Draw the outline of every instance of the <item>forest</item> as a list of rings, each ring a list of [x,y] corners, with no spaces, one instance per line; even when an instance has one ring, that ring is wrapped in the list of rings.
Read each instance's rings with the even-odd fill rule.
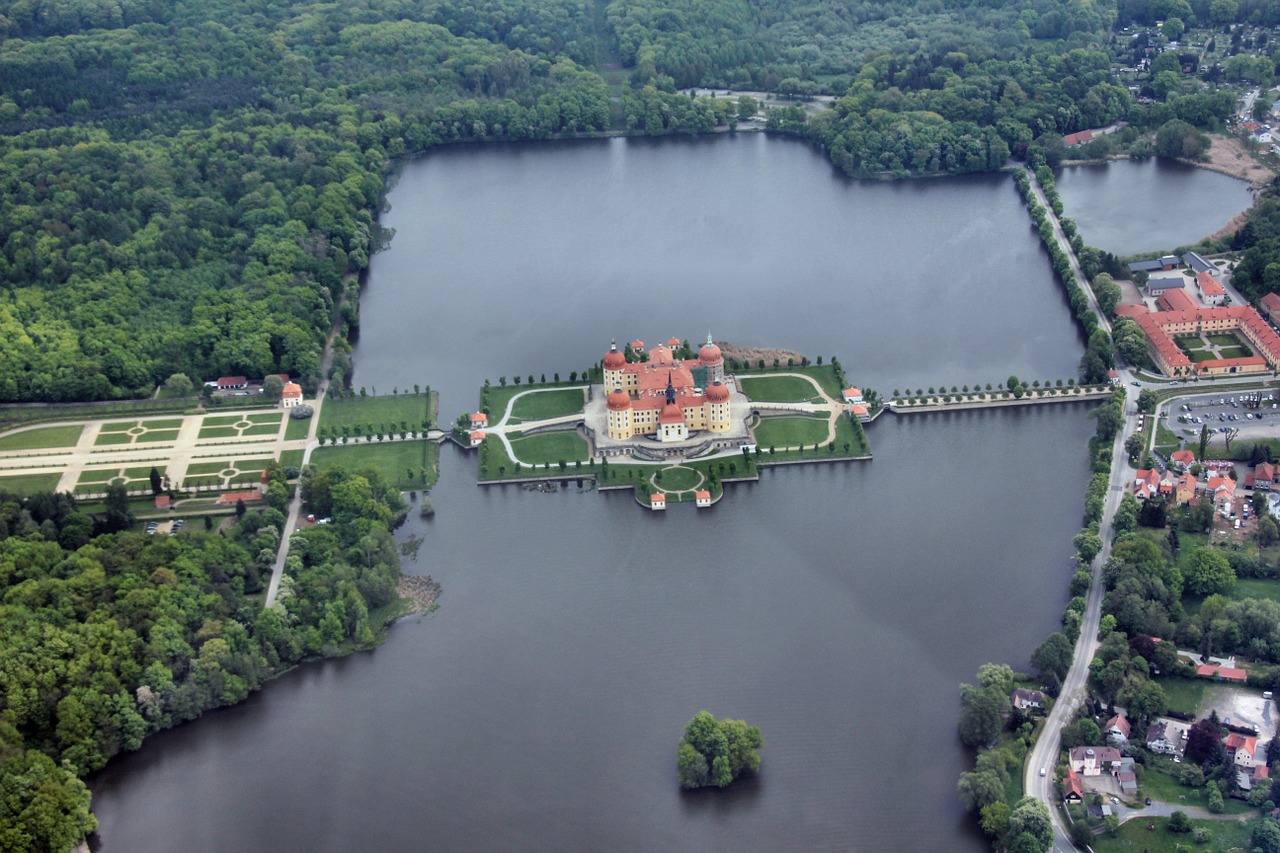
[[[216,530],[211,523],[176,535],[149,535],[133,530],[127,509],[117,505],[100,515],[85,514],[70,495],[0,496],[0,682],[4,688],[0,719],[0,850],[66,852],[95,825],[82,777],[103,767],[114,754],[139,748],[146,736],[200,716],[204,711],[241,701],[270,678],[303,661],[373,646],[383,634],[383,616],[395,601],[400,561],[389,528],[406,510],[402,498],[373,471],[304,471],[304,489],[316,508],[332,515],[333,523],[295,532],[278,602],[263,610],[264,577],[274,561],[285,516],[279,506],[243,511]],[[271,468],[269,482],[284,483],[279,467]]]
[[[676,88],[693,84],[770,90],[801,99],[821,91],[837,95],[836,109],[810,121],[800,109],[773,110],[768,127],[812,138],[848,175],[887,177],[991,170],[1037,146],[1052,148],[1063,133],[1122,119],[1152,129],[1176,117],[1203,128],[1219,125],[1234,101],[1230,95],[1168,93],[1166,100],[1140,107],[1112,77],[1105,44],[1118,20],[1144,21],[1179,0],[1114,5],[1110,0],[820,2],[719,0],[676,5],[640,0],[590,4],[565,0],[376,0],[343,6],[298,0],[262,6],[237,0],[94,3],[77,0],[4,0],[0,13],[0,402],[93,400],[144,396],[173,371],[199,379],[286,372],[310,388],[321,379],[319,353],[331,325],[346,335],[358,322],[358,277],[386,236],[376,225],[386,177],[399,158],[458,140],[539,139],[615,130],[647,134],[708,132],[739,120],[729,99],[686,98]],[[1187,14],[1251,20],[1272,14],[1271,4],[1218,0]]]

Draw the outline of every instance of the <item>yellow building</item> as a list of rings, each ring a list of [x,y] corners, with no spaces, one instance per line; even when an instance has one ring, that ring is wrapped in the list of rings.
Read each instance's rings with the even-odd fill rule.
[[[709,336],[696,359],[675,360],[670,346],[660,345],[648,351],[649,361],[630,363],[614,344],[603,360],[604,385],[607,392],[607,427],[609,437],[614,440],[627,440],[639,435],[655,436],[661,442],[683,441],[696,431],[727,432],[730,427],[730,392],[724,381],[723,356]]]

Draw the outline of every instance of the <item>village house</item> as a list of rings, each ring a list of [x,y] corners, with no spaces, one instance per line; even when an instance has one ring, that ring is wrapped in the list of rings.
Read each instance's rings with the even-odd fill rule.
[[[1065,803],[1080,804],[1083,800],[1083,782],[1077,773],[1069,766],[1063,781],[1064,795],[1064,799]]]
[[[1273,293],[1268,293],[1261,298],[1260,303],[1261,310],[1273,324],[1277,322],[1277,314],[1280,314],[1280,295]]]
[[[1266,462],[1255,465],[1253,476],[1253,485],[1255,489],[1265,490],[1271,490],[1273,486],[1276,482],[1277,472],[1276,466]]]
[[[1102,775],[1103,771],[1111,771],[1114,765],[1118,765],[1121,758],[1119,750],[1114,747],[1106,746],[1079,746],[1071,749],[1069,753],[1070,767],[1085,777]]]
[[[666,506],[666,497],[664,493],[658,492],[650,496],[650,508],[653,510],[665,510]]]
[[[281,403],[284,408],[292,408],[298,406],[303,401],[303,391],[299,384],[292,382],[288,382],[283,385],[281,395]]]
[[[1189,504],[1194,497],[1198,486],[1198,482],[1196,477],[1188,473],[1178,477],[1175,481],[1175,502],[1179,505]]]
[[[1117,714],[1110,719],[1104,724],[1103,731],[1109,739],[1113,739],[1123,742],[1127,742],[1132,727],[1124,714]]]
[[[1160,489],[1160,472],[1156,469],[1139,469],[1136,473],[1133,488],[1135,496],[1142,501],[1158,496]]]
[[[1224,744],[1226,752],[1236,766],[1242,768],[1252,768],[1255,763],[1255,757],[1257,750],[1257,738],[1246,736],[1236,733],[1230,733],[1226,739]]]
[[[483,443],[487,435],[485,431],[481,430],[470,431],[469,439],[471,447],[477,447]]]
[[[1174,451],[1170,456],[1171,463],[1180,470],[1185,470],[1196,461],[1195,453],[1187,449]]]
[[[1011,695],[1011,703],[1013,708],[1020,711],[1025,711],[1032,708],[1041,709],[1046,706],[1046,698],[1042,692],[1023,688],[1016,688]]]
[[[1156,721],[1149,726],[1146,737],[1146,745],[1148,750],[1165,755],[1178,755],[1180,751],[1180,740],[1171,730],[1168,724],[1163,721]]]
[[[1195,667],[1198,676],[1212,679],[1218,681],[1224,681],[1236,683],[1245,683],[1247,679],[1247,672],[1242,668],[1227,667],[1214,664],[1202,664]]]
[[[695,492],[695,503],[697,508],[704,508],[712,506],[712,496],[710,491],[702,490]]]
[[[244,376],[224,376],[218,378],[215,383],[218,390],[228,390],[243,389],[248,386],[248,379]]]
[[[482,412],[478,412],[470,415],[470,425],[473,431],[474,430],[482,429],[488,425],[488,417],[486,413]]]
[[[859,388],[851,387],[843,390],[842,395],[844,403],[864,403],[863,393]]]

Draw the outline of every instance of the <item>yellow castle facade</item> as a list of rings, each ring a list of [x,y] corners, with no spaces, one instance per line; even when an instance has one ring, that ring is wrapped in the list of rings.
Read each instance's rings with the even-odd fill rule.
[[[672,347],[680,344],[675,340],[648,350],[648,361],[630,363],[614,344],[602,360],[604,384],[607,395],[607,429],[612,440],[626,440],[639,436],[653,436],[662,442],[682,441],[695,431],[727,432],[731,424],[729,387],[724,384],[724,363],[722,354],[709,335],[696,358],[675,360]]]

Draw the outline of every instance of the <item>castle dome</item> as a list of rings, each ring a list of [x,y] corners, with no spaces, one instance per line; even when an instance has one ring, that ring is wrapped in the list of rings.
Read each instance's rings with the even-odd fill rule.
[[[708,402],[717,403],[723,403],[728,401],[730,397],[730,393],[727,386],[719,382],[711,383],[706,389],[705,396]]]
[[[708,366],[717,364],[723,361],[722,353],[719,347],[712,343],[708,343],[703,345],[700,349],[698,358],[700,363]]]
[[[628,393],[621,389],[616,389],[607,395],[607,406],[609,410],[616,411],[622,411],[631,408],[631,399]]]
[[[659,415],[659,424],[679,423],[683,423],[685,419],[683,412],[679,406],[674,403],[667,403],[662,409]]]
[[[616,343],[603,358],[603,365],[604,369],[615,370],[623,368],[626,363],[625,355],[616,349]]]

